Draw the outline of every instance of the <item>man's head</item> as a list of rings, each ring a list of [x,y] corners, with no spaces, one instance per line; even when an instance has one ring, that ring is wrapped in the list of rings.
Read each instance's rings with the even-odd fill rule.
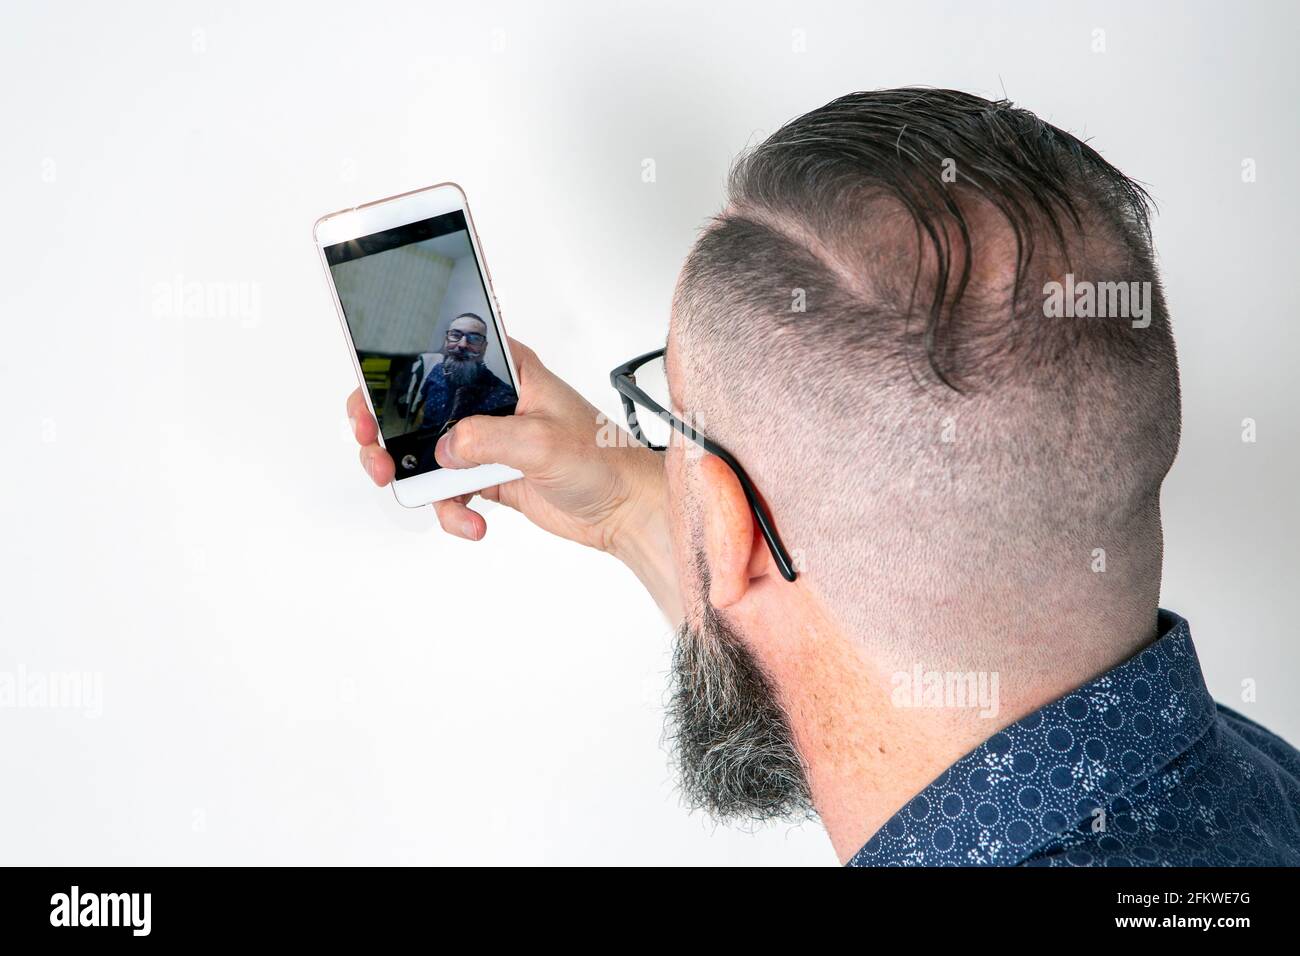
[[[755,730],[784,769],[791,741],[744,715],[769,710],[785,696],[771,664],[788,665],[796,646],[817,648],[810,620],[851,637],[865,661],[883,668],[918,661],[1014,661],[1028,673],[1045,672],[1084,649],[1037,640],[1061,608],[1087,607],[1100,617],[1154,612],[1160,565],[1159,488],[1179,445],[1179,389],[1173,342],[1151,250],[1146,193],[1084,143],[1014,106],[952,91],[910,89],[850,94],[789,123],[735,164],[726,209],[709,223],[684,265],[675,298],[667,361],[674,404],[699,430],[733,453],[752,477],[802,572],[794,585],[774,574],[736,484],[720,461],[674,448],[668,456],[682,582],[699,605],[688,617],[686,647],[736,660],[757,678],[744,694],[681,711],[675,737],[705,758],[693,761],[687,796],[720,812],[704,791],[757,754]],[[746,809],[807,804],[803,782],[786,773],[784,801],[765,791]],[[678,698],[705,700],[697,663],[679,672]],[[986,635],[1006,620],[1020,620],[1030,638],[1007,632],[996,646]],[[711,742],[681,721],[707,712],[716,732]]]
[[[444,358],[443,367],[444,373],[453,384],[463,385],[474,379],[483,363],[487,345],[486,335],[487,327],[483,319],[473,313],[463,313],[450,324],[444,336],[443,353]]]

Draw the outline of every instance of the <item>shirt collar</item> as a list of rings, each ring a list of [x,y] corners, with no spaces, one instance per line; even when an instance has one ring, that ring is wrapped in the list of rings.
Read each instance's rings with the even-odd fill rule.
[[[850,859],[849,866],[924,865],[1016,865],[1070,829],[1089,822],[1102,807],[1158,772],[1187,749],[1214,722],[1215,706],[1206,686],[1185,619],[1163,609],[1158,615],[1159,639],[1108,672],[1002,730],[960,759],[898,812]]]

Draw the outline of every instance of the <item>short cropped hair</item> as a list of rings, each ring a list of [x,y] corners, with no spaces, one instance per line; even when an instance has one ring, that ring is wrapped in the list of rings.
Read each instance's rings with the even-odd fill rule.
[[[896,89],[848,94],[786,124],[733,165],[725,210],[709,222],[686,260],[674,300],[674,364],[680,371],[687,414],[750,469],[789,547],[807,551],[808,574],[842,601],[852,601],[853,562],[868,554],[918,560],[946,521],[949,535],[978,523],[986,536],[1017,539],[1004,548],[985,542],[985,558],[1011,565],[1030,559],[1035,548],[1113,539],[1135,518],[1151,516],[1178,445],[1180,406],[1176,353],[1151,245],[1149,195],[1085,143],[1014,104],[949,90]],[[1146,291],[1146,316],[1084,317],[1053,308],[1049,288],[1081,289],[1088,284]],[[868,508],[887,500],[918,519],[916,536],[873,543]]]

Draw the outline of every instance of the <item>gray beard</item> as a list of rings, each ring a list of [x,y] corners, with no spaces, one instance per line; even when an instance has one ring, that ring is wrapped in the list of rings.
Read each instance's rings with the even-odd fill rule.
[[[679,772],[683,801],[690,810],[702,810],[718,821],[756,824],[772,820],[804,820],[813,816],[812,802],[802,759],[796,749],[786,716],[763,672],[741,639],[728,626],[704,597],[699,603],[701,626],[698,630],[685,623],[679,628],[673,656],[669,705],[666,717],[666,738]],[[702,582],[700,594],[708,595],[708,573],[701,556],[697,556],[697,571]]]
[[[444,357],[442,365],[445,377],[449,386],[457,388],[472,384],[478,377],[482,366],[482,362],[472,359],[463,359],[448,355]]]

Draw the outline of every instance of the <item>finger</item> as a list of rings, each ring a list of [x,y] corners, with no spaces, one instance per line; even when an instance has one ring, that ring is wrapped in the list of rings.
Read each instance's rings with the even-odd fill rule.
[[[529,476],[544,470],[554,457],[551,429],[540,417],[534,415],[488,416],[479,415],[463,419],[438,441],[434,451],[437,462],[446,468],[466,468],[489,463],[503,464],[517,469]]]
[[[377,442],[378,432],[376,423],[367,406],[361,389],[357,388],[349,396],[347,400],[347,413],[354,436],[359,443],[364,446]]]
[[[384,448],[376,443],[361,446],[359,457],[363,468],[377,486],[384,487],[392,481],[395,473],[395,468],[392,458]]]
[[[473,495],[468,494],[434,503],[435,512],[443,530],[452,535],[474,541],[480,540],[486,532],[486,520],[466,505]]]
[[[521,510],[520,499],[521,489],[524,483],[523,479],[515,479],[499,485],[490,486],[481,490],[478,494],[484,500],[503,505],[514,510]]]

